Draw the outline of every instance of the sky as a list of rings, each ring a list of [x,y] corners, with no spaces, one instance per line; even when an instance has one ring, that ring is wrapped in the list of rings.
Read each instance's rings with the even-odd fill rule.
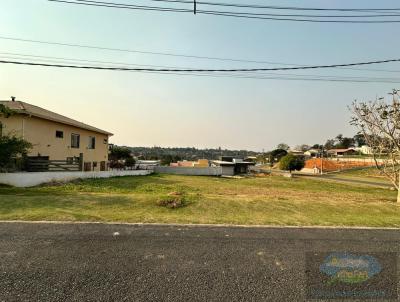
[[[283,142],[293,146],[301,144],[321,144],[340,133],[352,137],[357,131],[349,123],[351,114],[348,108],[355,99],[364,101],[387,95],[398,84],[302,81],[155,74],[132,72],[68,69],[0,64],[0,99],[4,100],[14,96],[19,100],[34,104],[114,133],[110,141],[118,145],[244,149],[257,151],[268,150]],[[399,58],[400,40],[400,27],[396,24],[331,24],[270,21],[165,12],[139,11],[65,4],[41,0],[0,0],[0,37],[7,37],[145,51],[310,65],[361,62],[366,61]],[[275,67],[279,65],[188,58],[59,46],[0,39],[0,59],[21,58],[18,54],[116,62],[135,64],[203,68],[236,68]],[[245,0],[252,4],[334,8],[339,7],[400,7],[396,1],[351,0],[329,1],[267,1]],[[376,77],[398,77],[396,72],[337,69],[306,71],[286,71],[280,73],[293,74]],[[362,68],[400,71],[400,63],[390,63]],[[158,5],[146,0],[122,0],[113,2]],[[218,2],[245,3],[238,0]]]

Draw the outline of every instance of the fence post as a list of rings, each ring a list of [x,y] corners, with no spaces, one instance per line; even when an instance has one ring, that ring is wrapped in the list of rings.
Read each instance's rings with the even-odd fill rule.
[[[82,171],[83,171],[83,153],[80,153],[79,156],[79,170]]]

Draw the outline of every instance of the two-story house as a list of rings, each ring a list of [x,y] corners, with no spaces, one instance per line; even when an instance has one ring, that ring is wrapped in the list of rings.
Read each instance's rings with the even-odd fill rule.
[[[7,118],[0,115],[0,135],[15,135],[21,137],[30,142],[33,146],[29,152],[28,156],[33,157],[38,157],[50,160],[68,160],[79,157],[83,153],[83,169],[86,171],[103,171],[107,170],[108,156],[108,141],[112,133],[97,128],[33,105],[12,99],[12,101],[0,101],[0,103],[14,111],[14,114]]]

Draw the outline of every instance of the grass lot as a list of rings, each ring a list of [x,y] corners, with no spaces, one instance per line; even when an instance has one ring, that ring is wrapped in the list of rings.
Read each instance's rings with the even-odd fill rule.
[[[314,179],[295,178],[291,179],[275,176],[261,178],[229,179],[213,177],[201,177],[162,175],[149,175],[151,176],[113,178],[109,179],[84,180],[62,185],[45,186],[25,189],[6,187],[0,187],[0,220],[45,220],[139,222],[166,223],[208,223],[231,224],[305,225],[374,226],[400,226],[400,207],[395,202],[397,193],[389,190],[335,183]],[[171,192],[180,192],[189,203],[185,208],[171,209],[159,206],[157,202]]]

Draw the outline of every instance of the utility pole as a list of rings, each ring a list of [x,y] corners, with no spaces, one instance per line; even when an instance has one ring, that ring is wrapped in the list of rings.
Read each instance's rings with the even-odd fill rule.
[[[323,172],[323,163],[324,151],[324,147],[322,144],[321,152],[322,150],[321,155],[321,169],[320,173],[322,176]]]
[[[196,0],[194,0],[194,13],[196,16],[197,9],[197,5]]]

